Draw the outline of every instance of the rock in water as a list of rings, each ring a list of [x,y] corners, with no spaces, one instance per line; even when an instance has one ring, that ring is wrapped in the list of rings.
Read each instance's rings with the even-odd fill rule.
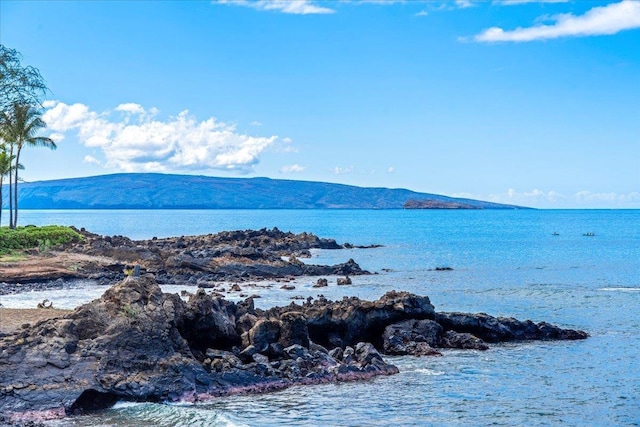
[[[452,313],[438,313],[435,320],[446,330],[451,330],[461,333],[469,333],[487,342],[491,343],[512,341],[535,340],[547,340],[554,339],[569,340],[584,339],[589,336],[586,332],[560,328],[556,326],[543,322],[537,324],[529,320],[523,321],[512,318],[494,317],[484,313],[475,314],[454,312]]]
[[[424,319],[426,320],[409,320],[389,325],[385,328],[383,336],[383,348],[386,354],[397,355],[414,355],[418,356],[427,355],[436,355],[441,354],[434,348],[440,346],[442,335],[442,328],[439,324],[432,320]]]
[[[485,342],[526,339],[578,339],[587,337],[585,332],[562,329],[549,324],[492,317],[484,314],[436,313],[428,297],[392,291],[375,301],[364,301],[353,297],[334,302],[320,296],[313,301],[263,311],[255,308],[251,298],[235,303],[199,290],[185,302],[176,294],[164,294],[152,276],[128,277],[105,292],[101,298],[84,305],[62,318],[43,321],[0,339],[0,412],[9,422],[53,418],[105,408],[120,400],[163,402],[181,400],[200,400],[237,392],[263,392],[300,384],[354,380],[398,373],[397,367],[386,363],[380,353],[426,355],[438,353],[433,347],[487,349]]]
[[[243,391],[258,392],[282,388],[293,384],[369,378],[373,375],[398,373],[396,367],[377,360],[373,369],[370,360],[346,362],[335,360],[320,346],[311,346],[305,317],[299,313],[286,313],[273,319],[263,317],[255,322],[251,317],[256,315],[251,302],[238,304],[208,295],[200,291],[184,303],[177,294],[163,294],[154,279],[148,276],[136,277],[131,276],[107,290],[101,298],[84,305],[63,318],[44,321],[14,335],[0,338],[0,412],[10,420],[47,419],[110,407],[118,400],[150,401],[159,402],[193,398],[194,392],[201,398]],[[241,337],[237,331],[247,327],[250,345],[241,352]],[[284,345],[298,349],[294,352],[285,350]]]

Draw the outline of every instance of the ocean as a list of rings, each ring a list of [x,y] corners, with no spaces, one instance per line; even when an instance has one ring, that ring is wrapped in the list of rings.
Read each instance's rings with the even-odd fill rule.
[[[259,289],[258,307],[290,304],[292,296],[316,296],[320,291],[330,300],[350,296],[374,300],[393,288],[429,296],[437,311],[484,312],[493,315],[529,319],[587,331],[592,337],[579,342],[533,342],[492,346],[487,352],[445,350],[443,357],[386,357],[400,368],[400,374],[361,382],[297,387],[264,395],[232,396],[197,405],[121,403],[107,411],[50,423],[56,426],[481,426],[640,426],[640,210],[492,210],[470,211],[424,210],[203,210],[97,211],[93,210],[20,211],[21,225],[70,224],[101,234],[122,235],[137,239],[213,233],[226,230],[272,228],[295,232],[305,231],[357,245],[382,244],[378,249],[315,250],[309,263],[334,264],[352,258],[373,275],[354,277],[352,286],[336,286],[332,277],[328,288],[314,289],[315,278],[298,278],[295,290]],[[58,307],[71,308],[99,296],[105,289],[83,280],[65,289],[3,296],[0,300],[5,307],[32,307],[46,297]],[[164,291],[194,290],[192,286],[165,286]],[[451,267],[451,271],[436,271],[436,267]]]

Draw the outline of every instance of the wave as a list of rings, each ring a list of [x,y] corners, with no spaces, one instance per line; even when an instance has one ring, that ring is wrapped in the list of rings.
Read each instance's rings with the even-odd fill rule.
[[[438,376],[443,375],[446,373],[443,371],[438,371],[425,368],[419,368],[414,371],[420,373],[430,376]]]

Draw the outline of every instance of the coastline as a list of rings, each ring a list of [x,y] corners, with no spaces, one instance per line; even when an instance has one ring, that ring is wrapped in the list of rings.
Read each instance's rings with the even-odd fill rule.
[[[380,245],[357,246],[349,243],[339,244],[334,239],[323,239],[306,232],[296,234],[281,231],[276,228],[269,229],[220,232],[216,234],[133,240],[123,236],[103,236],[81,229],[70,227],[84,237],[83,242],[67,244],[41,253],[35,250],[28,251],[23,259],[10,262],[0,262],[0,295],[59,287],[68,281],[87,279],[106,286],[111,285],[122,279],[127,271],[137,267],[142,274],[152,273],[161,284],[189,283],[202,288],[218,288],[222,282],[238,282],[257,281],[267,279],[288,283],[293,277],[332,275],[350,276],[371,274],[364,270],[352,259],[333,265],[314,265],[300,260],[310,257],[310,249],[323,249],[334,250],[360,248],[369,249],[380,247]]]
[[[62,249],[91,261],[98,256],[117,267],[111,268],[109,277],[126,277],[109,287],[101,298],[60,314],[45,309],[3,311],[16,316],[11,328],[1,339],[0,363],[15,368],[0,374],[0,408],[16,420],[32,414],[33,418],[69,416],[108,407],[119,400],[162,402],[183,401],[202,402],[229,394],[261,393],[299,385],[361,380],[379,375],[394,375],[399,370],[385,361],[386,355],[438,356],[440,348],[487,351],[493,343],[535,340],[571,340],[588,338],[583,331],[565,330],[549,324],[465,313],[436,313],[428,298],[403,292],[389,292],[379,300],[368,301],[353,297],[331,302],[323,298],[262,310],[253,307],[253,298],[232,302],[203,286],[185,301],[175,294],[161,293],[159,280],[177,273],[176,281],[194,283],[186,278],[203,272],[199,254],[226,260],[228,264],[209,264],[221,269],[242,259],[243,268],[250,268],[252,261],[262,266],[269,262],[289,268],[300,268],[299,256],[305,256],[309,248],[343,249],[355,247],[305,233],[283,233],[276,229],[235,231],[208,235],[134,241],[121,236],[98,236],[82,230],[88,240]],[[132,260],[143,260],[139,275],[124,276]],[[39,316],[28,327],[18,320],[21,313]],[[40,259],[59,262],[60,254],[49,254]],[[51,376],[52,369],[65,377],[62,384]],[[60,398],[64,400],[63,409],[49,406]],[[169,261],[175,271],[161,271]],[[29,259],[37,267],[37,256]]]

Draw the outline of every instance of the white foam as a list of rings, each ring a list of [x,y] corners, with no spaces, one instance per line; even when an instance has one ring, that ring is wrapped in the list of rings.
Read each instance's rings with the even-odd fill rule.
[[[606,288],[602,288],[599,290],[604,291],[608,291],[627,292],[640,292],[640,287],[610,287]]]
[[[444,374],[446,372],[440,371],[438,371],[425,368],[420,368],[415,370],[415,372],[421,373],[430,376],[439,376]]]
[[[145,404],[142,402],[121,401],[120,401],[118,401],[113,407],[113,409],[124,409],[143,405]]]

